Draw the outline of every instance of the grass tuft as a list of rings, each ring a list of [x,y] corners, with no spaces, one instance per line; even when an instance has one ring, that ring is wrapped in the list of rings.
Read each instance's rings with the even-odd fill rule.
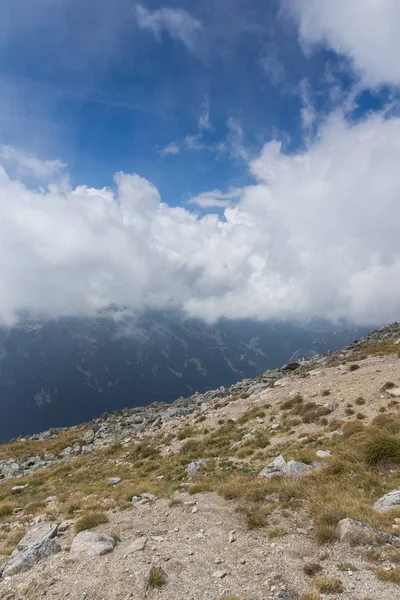
[[[325,577],[321,577],[315,580],[315,585],[319,592],[323,594],[332,594],[343,593],[343,585],[340,579],[334,578]]]
[[[399,569],[398,567],[390,570],[388,570],[381,568],[376,571],[376,575],[377,577],[380,581],[396,583],[396,584],[400,584],[400,567]]]
[[[167,581],[167,577],[165,573],[162,568],[158,567],[152,567],[150,570],[147,581],[147,587],[151,589],[160,588],[166,585]]]
[[[109,521],[108,516],[104,513],[90,513],[82,517],[77,521],[75,525],[75,529],[76,533],[93,528],[101,524],[107,523]]]

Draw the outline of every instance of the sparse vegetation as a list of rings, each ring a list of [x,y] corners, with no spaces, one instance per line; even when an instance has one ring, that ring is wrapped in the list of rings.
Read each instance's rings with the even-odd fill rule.
[[[359,369],[360,367],[360,365],[356,364],[351,364],[348,371],[353,372]]]
[[[332,594],[343,593],[344,589],[343,590],[343,585],[340,579],[334,578],[325,577],[321,577],[315,580],[315,586],[321,594]]]
[[[288,533],[285,527],[278,525],[276,525],[269,529],[267,534],[268,538],[272,539],[282,537],[286,535]]]
[[[152,566],[150,570],[147,581],[147,588],[151,589],[158,588],[165,586],[167,582],[167,578],[166,574],[161,567],[156,567]]]
[[[104,513],[97,512],[99,513],[92,513],[82,516],[75,524],[75,529],[76,533],[89,529],[93,528],[101,524],[107,523],[109,519],[107,515]]]
[[[356,572],[358,569],[353,565],[349,563],[341,563],[338,565],[338,569],[343,572]]]
[[[393,583],[400,584],[400,568],[397,567],[389,570],[381,568],[376,571],[376,575],[377,577],[380,581],[389,582]]]
[[[365,405],[365,399],[362,397],[360,396],[356,398],[355,403],[358,406]]]
[[[318,563],[308,563],[303,566],[303,570],[305,574],[311,577],[313,577],[322,571],[322,566]]]

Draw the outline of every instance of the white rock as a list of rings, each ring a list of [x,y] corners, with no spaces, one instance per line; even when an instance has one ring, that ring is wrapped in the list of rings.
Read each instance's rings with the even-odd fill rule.
[[[236,541],[236,534],[235,530],[232,530],[229,534],[229,542],[232,543]]]
[[[393,389],[388,389],[387,392],[388,392],[390,396],[395,397],[400,397],[400,388],[391,388]]]
[[[331,456],[331,451],[317,450],[316,452],[316,456],[319,458],[326,458]]]
[[[222,579],[228,574],[224,571],[215,571],[212,576],[215,578]]]
[[[191,513],[194,514],[198,512],[199,510],[197,506],[194,506],[192,509]]]

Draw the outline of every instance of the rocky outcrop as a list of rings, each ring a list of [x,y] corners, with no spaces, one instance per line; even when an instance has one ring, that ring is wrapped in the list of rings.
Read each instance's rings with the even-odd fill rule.
[[[348,541],[353,544],[355,543],[362,544],[370,544],[370,545],[382,542],[395,545],[400,547],[400,538],[391,534],[386,533],[376,529],[364,523],[351,519],[347,518],[342,520],[338,524],[339,536],[342,541]]]
[[[48,524],[43,524],[43,526],[33,527],[21,541],[18,546],[21,550],[0,568],[0,576],[5,577],[11,576],[29,570],[33,567],[40,561],[49,557],[61,551],[61,548],[57,541],[54,539],[57,534],[57,526]]]
[[[385,512],[392,509],[400,506],[400,490],[394,490],[378,499],[373,508],[378,512]]]

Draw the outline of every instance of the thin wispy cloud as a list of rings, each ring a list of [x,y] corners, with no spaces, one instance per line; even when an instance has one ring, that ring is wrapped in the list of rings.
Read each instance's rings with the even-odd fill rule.
[[[233,189],[226,193],[224,193],[217,189],[204,192],[191,198],[186,202],[190,205],[195,205],[203,209],[212,208],[227,208],[233,205],[241,197],[242,191],[241,189]]]
[[[172,39],[180,41],[192,52],[196,53],[198,48],[199,38],[203,28],[201,21],[194,17],[185,10],[168,7],[164,7],[151,11],[139,4],[136,7],[137,22],[141,28],[152,33],[157,41],[161,41],[161,36],[163,32],[167,33]]]
[[[31,176],[36,179],[48,181],[51,178],[63,171],[67,165],[59,160],[42,160],[34,155],[30,154],[23,150],[9,145],[0,145],[0,163],[2,162],[8,165],[13,171],[22,176],[23,175]]]

